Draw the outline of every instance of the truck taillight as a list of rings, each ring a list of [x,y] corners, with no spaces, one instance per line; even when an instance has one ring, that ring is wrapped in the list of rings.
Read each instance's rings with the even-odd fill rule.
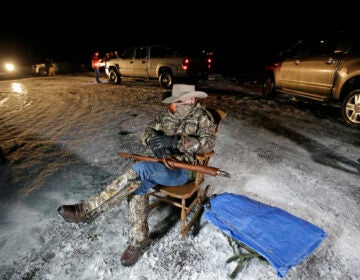
[[[188,70],[189,68],[190,60],[187,58],[185,58],[182,65],[182,69],[184,70]]]
[[[207,58],[207,66],[209,70],[212,66],[212,58]]]

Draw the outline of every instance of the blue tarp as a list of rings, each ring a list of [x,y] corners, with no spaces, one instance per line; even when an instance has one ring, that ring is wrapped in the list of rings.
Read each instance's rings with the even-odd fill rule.
[[[228,236],[244,244],[265,258],[276,270],[279,277],[284,277],[290,268],[294,267],[310,255],[320,244],[327,236],[326,232],[314,225],[281,209],[264,204],[241,195],[227,193],[223,193],[210,197],[210,204],[205,205],[204,219],[216,226]]]

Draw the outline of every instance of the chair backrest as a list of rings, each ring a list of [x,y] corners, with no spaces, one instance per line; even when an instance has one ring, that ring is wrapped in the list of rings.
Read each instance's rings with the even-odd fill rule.
[[[226,113],[222,110],[220,109],[206,108],[208,112],[210,112],[212,115],[214,119],[215,125],[216,123],[216,127],[215,129],[217,135],[219,130],[221,122],[226,118]],[[206,154],[197,154],[196,158],[201,165],[207,166],[210,159],[214,154],[214,151],[212,151]],[[197,171],[195,179],[195,183],[196,185],[200,185],[203,180],[203,174],[202,174],[198,172]]]
[[[216,125],[216,132],[217,134],[221,123],[225,118],[226,117],[226,113],[222,110],[220,109],[206,108],[212,115],[214,119],[214,121]]]

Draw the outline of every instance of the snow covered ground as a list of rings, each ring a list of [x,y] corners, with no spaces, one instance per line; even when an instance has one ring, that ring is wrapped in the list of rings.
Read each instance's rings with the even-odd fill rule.
[[[59,205],[75,203],[99,191],[132,164],[130,160],[117,156],[118,151],[142,154],[144,150],[140,140],[144,126],[162,106],[161,99],[164,92],[156,82],[126,81],[120,85],[96,84],[93,73],[86,73],[76,76],[60,76],[0,81],[0,225],[0,279],[140,279],[144,280],[173,279],[203,279],[210,280],[227,279],[237,264],[225,262],[233,253],[222,231],[202,219],[200,234],[179,240],[179,221],[172,225],[173,217],[168,207],[152,210],[149,220],[152,233],[164,227],[163,236],[154,243],[133,267],[121,267],[120,256],[125,248],[128,234],[127,203],[123,202],[90,224],[70,224],[59,218],[56,211]],[[290,269],[284,279],[360,279],[360,206],[359,176],[360,172],[360,131],[343,125],[338,114],[338,109],[309,102],[297,102],[284,97],[268,100],[261,97],[258,84],[239,84],[214,74],[208,81],[199,83],[199,88],[209,93],[209,97],[201,102],[208,106],[225,110],[228,115],[220,129],[215,155],[209,164],[232,174],[232,178],[206,176],[206,183],[211,185],[213,193],[227,192],[244,195],[263,203],[278,207],[323,229],[329,235],[307,259]],[[236,279],[279,279],[274,268],[258,259],[252,259],[238,275]]]

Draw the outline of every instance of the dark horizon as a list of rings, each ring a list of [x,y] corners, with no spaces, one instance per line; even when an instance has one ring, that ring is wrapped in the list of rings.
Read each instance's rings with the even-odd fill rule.
[[[307,7],[301,7],[294,11],[281,13],[272,5],[268,7],[248,7],[244,9],[240,9],[233,4],[223,3],[195,8],[190,4],[182,3],[181,7],[175,3],[173,8],[163,11],[164,7],[161,3],[146,3],[141,7],[127,7],[122,4],[112,4],[108,10],[106,6],[100,7],[75,7],[65,1],[50,7],[45,4],[27,2],[7,10],[3,17],[4,24],[0,32],[1,57],[9,55],[21,56],[22,61],[26,60],[30,63],[34,63],[46,57],[62,57],[85,62],[90,62],[91,53],[98,50],[102,56],[106,52],[116,50],[120,53],[126,47],[135,45],[150,44],[179,45],[193,47],[211,48],[215,50],[215,55],[227,65],[243,63],[252,63],[261,64],[273,56],[282,49],[289,47],[296,39],[314,32],[339,29],[351,25],[353,17],[342,21],[340,12],[341,8],[337,10],[336,21],[330,22],[327,16],[314,10],[309,11]],[[14,23],[15,19],[24,23],[20,25]]]

